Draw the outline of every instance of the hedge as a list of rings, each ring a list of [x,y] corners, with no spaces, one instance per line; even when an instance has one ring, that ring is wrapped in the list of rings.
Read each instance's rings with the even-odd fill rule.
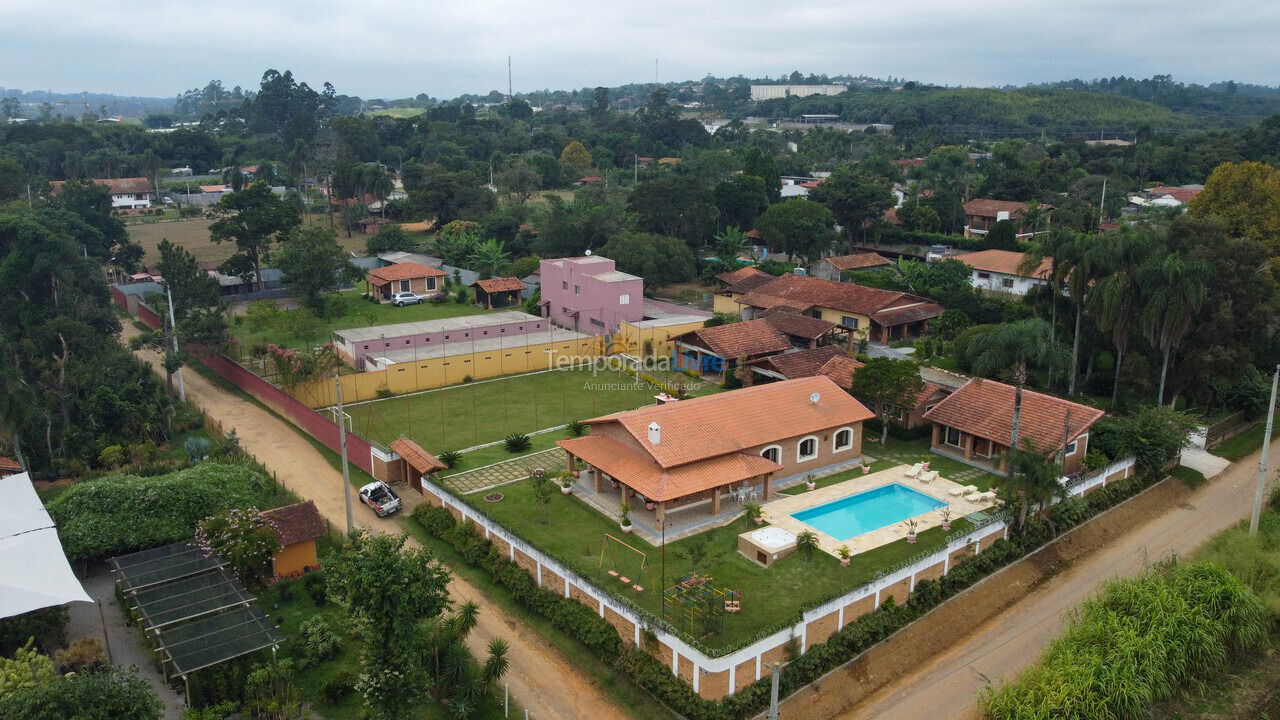
[[[206,462],[193,467],[149,478],[126,474],[112,475],[76,484],[53,500],[48,508],[58,527],[58,533],[67,557],[74,560],[97,558],[186,540],[192,537],[197,523],[207,517],[237,507],[267,507],[276,492],[274,481],[251,467]]]
[[[558,629],[586,644],[603,662],[610,663],[675,712],[693,720],[745,720],[768,708],[771,679],[766,677],[719,701],[705,700],[671,672],[670,665],[621,640],[616,630],[594,611],[579,602],[538,587],[531,574],[498,552],[491,542],[479,535],[471,523],[457,521],[447,509],[425,504],[415,509],[413,517],[427,532],[453,546],[469,564],[487,571],[494,582],[508,588],[518,602],[547,619]],[[880,642],[933,608],[997,570],[1043,546],[1056,535],[1154,484],[1150,478],[1136,475],[1091,492],[1087,497],[1068,499],[1050,508],[1047,522],[1037,517],[1029,521],[1023,533],[999,540],[981,553],[958,562],[941,580],[920,580],[908,602],[899,606],[888,600],[874,612],[861,616],[822,643],[810,646],[806,652],[789,663],[779,682],[783,698],[809,684]]]

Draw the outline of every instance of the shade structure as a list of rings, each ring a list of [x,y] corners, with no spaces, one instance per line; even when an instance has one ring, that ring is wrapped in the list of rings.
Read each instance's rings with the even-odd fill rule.
[[[0,478],[0,618],[73,602],[93,602],[73,573],[62,548],[54,522],[38,497],[27,472]]]

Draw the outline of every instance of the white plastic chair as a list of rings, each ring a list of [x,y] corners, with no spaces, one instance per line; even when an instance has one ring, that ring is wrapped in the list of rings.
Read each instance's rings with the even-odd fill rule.
[[[925,471],[919,475],[919,481],[923,484],[928,484],[938,477],[939,473],[936,471]]]
[[[908,469],[904,473],[906,477],[911,478],[916,478],[920,473],[923,467],[923,463],[916,463]]]

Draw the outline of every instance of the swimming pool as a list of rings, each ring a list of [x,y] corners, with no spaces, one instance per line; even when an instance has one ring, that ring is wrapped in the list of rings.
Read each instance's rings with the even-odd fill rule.
[[[841,541],[941,508],[947,504],[901,484],[893,483],[827,503],[795,513],[791,517]]]

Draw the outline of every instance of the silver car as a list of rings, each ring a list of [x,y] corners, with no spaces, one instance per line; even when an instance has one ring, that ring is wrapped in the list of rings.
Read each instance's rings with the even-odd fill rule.
[[[424,297],[413,292],[407,291],[402,291],[394,294],[391,299],[391,303],[396,306],[401,307],[406,305],[419,304],[425,301]]]

